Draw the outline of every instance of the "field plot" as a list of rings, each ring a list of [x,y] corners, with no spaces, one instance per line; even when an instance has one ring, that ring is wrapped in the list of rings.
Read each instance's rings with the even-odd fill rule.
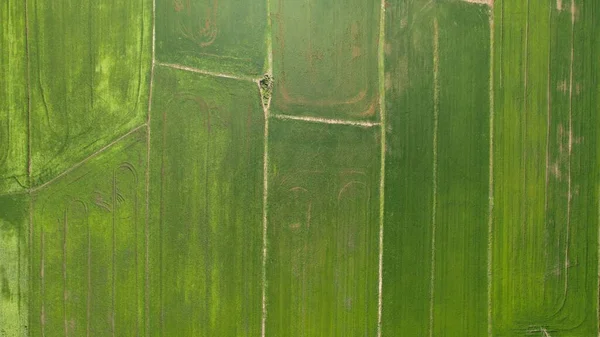
[[[267,58],[266,48],[267,20],[267,0],[248,1],[230,0],[176,0],[172,1],[162,0],[156,0],[156,59],[161,62],[175,64],[220,73],[260,77],[266,72]]]
[[[392,336],[401,331],[412,336],[428,336],[429,330],[432,259],[432,219],[434,200],[434,44],[438,40],[434,35],[434,8],[425,1],[402,1],[386,10],[386,82],[387,138],[385,158],[385,209],[384,226],[382,336]]]
[[[434,5],[426,1],[407,1],[392,8],[388,14],[386,28],[388,51],[386,56],[387,122],[386,182],[383,290],[383,336],[395,336],[400,332],[428,336],[482,336],[487,332],[487,248],[489,177],[489,8],[459,2]]]
[[[598,144],[597,59],[598,47],[585,38],[598,32],[597,5],[591,1],[551,2],[540,4],[497,1],[494,13],[498,26],[494,34],[496,62],[494,66],[496,114],[494,150],[494,204],[493,221],[492,320],[494,336],[524,336],[534,333],[544,333],[551,336],[595,336],[598,329],[598,278],[597,274],[598,254]]]
[[[25,8],[24,3],[10,2],[0,8],[0,21],[2,25],[0,32],[0,175],[0,194],[24,190],[29,186],[28,175],[28,140],[27,125],[28,114],[27,97],[28,93],[27,78],[27,61],[25,32],[26,34]]]
[[[150,130],[152,134],[150,167],[151,249],[151,310],[152,316],[150,336],[255,336],[260,334],[262,281],[262,218],[264,117],[257,85],[251,82],[242,82],[230,79],[214,78],[184,71],[159,67],[156,71]]]
[[[378,128],[363,128],[352,126],[273,120],[269,127],[269,193],[268,204],[267,317],[266,336],[373,336],[377,329],[377,280],[379,241],[379,199],[378,195],[379,177],[379,135]]]
[[[26,336],[28,332],[29,275],[28,270],[29,266],[28,262],[29,250],[28,252],[29,236],[28,224],[29,218],[29,196],[25,194],[0,196],[0,299],[0,336]]]
[[[138,335],[144,334],[145,262],[145,204],[146,136],[145,129],[136,129],[115,146],[97,155],[38,190],[32,192],[31,221],[31,247],[29,331],[31,336]]]
[[[437,125],[436,148],[437,157],[435,170],[436,186],[435,212],[434,268],[432,282],[432,336],[484,336],[487,331],[486,317],[487,299],[487,251],[489,175],[489,70],[489,29],[489,9],[484,6],[475,6],[464,3],[440,4],[437,10],[437,19],[434,23],[434,32],[438,39],[435,60],[437,106],[434,111]]]
[[[289,115],[299,115],[360,120],[376,120],[378,115],[377,52],[379,25],[380,0],[329,0],[317,1],[305,0],[293,1],[271,0],[271,16],[273,23],[273,61],[275,82],[273,104],[273,112]]]
[[[95,1],[62,1],[60,5],[50,0],[32,0],[27,2],[29,67],[29,106],[30,112],[29,131],[31,171],[31,185],[36,186],[46,182],[129,131],[144,122],[147,110],[148,82],[150,73],[151,47],[151,0],[119,1],[112,5],[105,5]]]

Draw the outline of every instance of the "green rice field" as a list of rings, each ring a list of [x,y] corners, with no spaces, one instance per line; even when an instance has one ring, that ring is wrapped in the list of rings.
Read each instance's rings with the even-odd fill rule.
[[[600,1],[594,0],[54,0],[5,1],[0,7],[0,337],[66,336],[343,337],[600,337]]]

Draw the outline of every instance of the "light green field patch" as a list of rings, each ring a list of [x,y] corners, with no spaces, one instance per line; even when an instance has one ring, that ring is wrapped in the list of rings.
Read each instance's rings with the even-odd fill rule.
[[[30,315],[29,322],[32,335],[84,336],[88,335],[109,336],[113,334],[131,336],[144,334],[145,260],[145,208],[146,133],[142,128],[108,149],[33,194],[33,228],[31,248],[32,265]]]
[[[495,128],[494,171],[494,226],[492,284],[493,331],[495,336],[524,336],[535,334],[554,336],[593,336],[598,334],[597,300],[598,290],[598,189],[597,134],[598,113],[597,88],[598,65],[594,58],[599,49],[585,38],[598,33],[598,19],[593,15],[598,5],[590,1],[564,1],[541,3],[515,3],[508,1],[496,1],[494,15],[497,25],[495,37],[495,95],[497,123]]]
[[[29,220],[29,197],[26,193],[21,195],[7,196],[0,196],[0,335],[9,337],[28,336],[29,282],[29,255],[28,246],[29,230],[28,226]]]
[[[28,38],[31,92],[31,130],[29,135],[31,144],[32,185],[36,186],[48,181],[146,120],[148,87],[151,59],[151,0],[118,1],[112,4],[104,4],[94,1],[82,2],[69,0],[58,3],[48,0],[33,0],[27,2],[28,12]]]
[[[25,3],[14,2],[7,2],[0,7],[0,21],[1,25],[0,34],[0,193],[12,192],[21,190],[28,187],[29,182],[27,169],[28,161],[28,147],[27,76]]]

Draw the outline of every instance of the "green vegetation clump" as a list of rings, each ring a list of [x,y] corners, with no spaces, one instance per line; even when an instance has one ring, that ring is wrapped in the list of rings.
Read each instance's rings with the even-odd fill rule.
[[[272,75],[269,74],[265,74],[263,78],[263,79],[260,80],[260,87],[262,102],[264,106],[268,106],[272,94],[273,86],[273,79]]]

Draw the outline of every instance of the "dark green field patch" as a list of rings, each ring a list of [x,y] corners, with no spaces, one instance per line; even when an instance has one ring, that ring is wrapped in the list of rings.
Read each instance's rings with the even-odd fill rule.
[[[485,336],[487,332],[487,268],[489,184],[489,124],[490,50],[489,7],[477,6],[463,2],[448,4],[439,4],[437,8],[437,68],[436,89],[438,93],[437,121],[436,198],[433,292],[432,336]]]
[[[430,329],[430,288],[432,249],[432,222],[434,183],[434,141],[434,8],[425,1],[406,1],[391,4],[386,13],[386,45],[385,49],[386,81],[386,122],[385,211],[384,224],[382,336],[393,337],[403,334],[410,336],[427,336]]]
[[[319,124],[294,121],[271,120],[269,128],[269,187],[268,210],[267,313],[266,336],[374,336],[377,330],[377,307],[379,236],[379,128],[361,128],[353,126]]]
[[[489,54],[489,8],[465,3],[441,3],[436,5],[424,1],[402,3],[388,11],[386,30],[386,105],[387,113],[386,189],[384,233],[382,336],[408,335],[423,336],[479,336],[487,333],[487,256],[489,161]]]

